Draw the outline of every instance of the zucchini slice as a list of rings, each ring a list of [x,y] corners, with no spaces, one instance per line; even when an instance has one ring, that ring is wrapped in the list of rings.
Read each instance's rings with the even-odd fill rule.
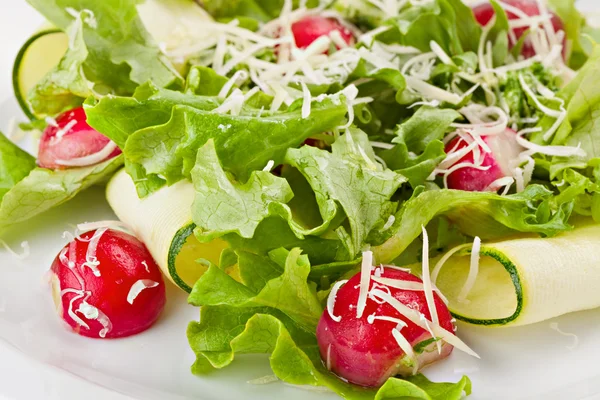
[[[586,225],[553,238],[519,238],[482,245],[479,272],[475,284],[466,301],[461,302],[457,299],[469,272],[469,252],[460,253],[449,260],[442,269],[437,280],[437,286],[449,300],[449,308],[456,318],[471,324],[490,326],[520,326],[542,321],[568,313],[600,307],[600,225]],[[413,271],[419,271],[420,266],[414,266]]]
[[[119,219],[130,227],[138,237],[145,243],[153,257],[164,273],[171,281],[185,291],[190,292],[193,285],[207,269],[206,265],[197,261],[201,259],[218,265],[221,253],[227,246],[226,242],[219,239],[206,243],[199,243],[193,233],[195,226],[192,221],[191,210],[194,194],[194,189],[191,183],[183,181],[169,187],[165,187],[148,197],[143,199],[138,198],[134,183],[125,170],[121,170],[112,178],[107,187],[106,195],[108,202]]]
[[[68,49],[68,37],[64,32],[56,28],[47,28],[40,31],[27,40],[18,53],[13,66],[12,82],[15,96],[19,104],[26,116],[32,120],[36,118],[27,100],[27,95],[44,76],[53,68],[57,65]]]

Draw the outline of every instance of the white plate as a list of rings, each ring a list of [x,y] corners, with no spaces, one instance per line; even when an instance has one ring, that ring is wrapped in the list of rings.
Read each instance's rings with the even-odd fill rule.
[[[327,400],[338,398],[332,394],[312,393],[277,383],[261,386],[247,384],[248,380],[271,374],[266,358],[261,356],[242,357],[229,368],[202,378],[192,376],[188,369],[195,358],[187,344],[185,330],[188,322],[198,317],[198,310],[187,305],[183,294],[171,287],[167,310],[157,325],[144,334],[126,340],[104,341],[85,339],[66,330],[54,313],[48,286],[45,277],[52,260],[67,241],[61,237],[64,231],[81,222],[115,218],[104,200],[102,188],[93,188],[72,202],[18,227],[2,236],[15,249],[24,239],[29,242],[32,255],[24,261],[17,261],[5,252],[0,250],[0,399],[4,396],[16,399],[42,398],[78,399],[83,397],[120,399],[124,397],[118,393],[145,400],[196,399],[208,400],[285,398],[291,400],[311,398]],[[432,380],[458,380],[463,373],[473,380],[474,394],[470,399],[512,399],[574,400],[588,398],[600,398],[600,309],[566,316],[529,327],[508,329],[485,329],[459,325],[459,335],[482,356],[479,361],[456,352],[447,360],[425,371]],[[29,19],[27,9],[18,5],[10,11],[4,9],[3,20],[14,11],[7,29],[0,18],[0,49],[11,55],[19,45],[5,39],[15,33],[32,31],[39,21]],[[0,126],[19,113],[15,103],[12,99],[0,107]],[[562,331],[576,333],[578,338],[562,335],[549,327],[551,322],[556,322]],[[7,64],[0,64],[1,77],[8,77]],[[6,90],[8,84],[1,82],[0,89]]]

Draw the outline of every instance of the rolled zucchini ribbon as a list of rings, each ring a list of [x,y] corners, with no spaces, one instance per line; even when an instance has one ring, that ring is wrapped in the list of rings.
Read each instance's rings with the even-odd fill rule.
[[[457,319],[476,325],[499,326],[519,326],[536,323],[568,313],[600,307],[600,225],[583,224],[572,231],[550,238],[518,238],[485,244],[481,247],[479,269],[476,281],[466,300],[459,300],[459,296],[470,270],[470,250],[458,254],[447,261],[437,279],[436,285],[448,299],[450,309]]]

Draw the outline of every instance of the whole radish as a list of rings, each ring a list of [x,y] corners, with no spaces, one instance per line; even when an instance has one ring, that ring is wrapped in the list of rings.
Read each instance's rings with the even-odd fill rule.
[[[38,156],[38,165],[43,168],[56,169],[94,165],[119,155],[121,151],[113,142],[87,124],[85,110],[80,107],[64,113],[50,123],[43,133],[40,142]]]
[[[524,149],[520,147],[516,140],[517,136],[513,130],[509,129],[500,134],[485,136],[480,136],[489,149],[484,148],[479,144],[475,144],[471,141],[464,140],[464,136],[457,136],[446,145],[445,150],[447,154],[456,154],[470,145],[476,147],[482,161],[478,164],[480,168],[465,166],[450,173],[447,177],[447,188],[452,189],[470,191],[494,191],[499,188],[492,188],[492,183],[503,177],[512,177],[511,162],[517,159],[519,155]],[[448,169],[461,164],[475,164],[475,151],[469,151],[466,155],[454,162]]]
[[[132,235],[118,230],[100,228],[77,237],[64,247],[51,266],[53,296],[59,316],[78,334],[93,338],[121,338],[139,333],[149,328],[159,317],[166,303],[165,285],[160,271],[144,244]]]
[[[313,15],[304,18],[292,24],[292,30],[296,46],[301,49],[305,49],[322,36],[332,37],[332,32],[336,31],[339,33],[339,37],[348,45],[352,45],[355,43],[355,39],[351,31],[340,23],[337,19]],[[340,46],[334,41],[333,43],[339,48]]]
[[[433,300],[439,321],[437,328],[431,321],[432,317],[429,311],[426,296],[423,290],[403,290],[376,281],[386,280],[403,285],[419,285],[423,282],[413,274],[391,267],[383,266],[373,270],[368,287],[368,295],[364,308],[360,314],[361,272],[346,282],[339,282],[330,295],[330,302],[317,327],[317,337],[321,356],[328,369],[350,382],[367,387],[376,387],[381,385],[390,377],[398,375],[408,376],[427,365],[449,356],[453,349],[452,345],[439,338],[439,351],[432,335],[431,328],[439,332],[441,328],[449,335],[455,338],[452,317],[447,307],[438,295],[434,293]],[[398,310],[394,302],[399,302],[417,315],[420,326]],[[399,342],[405,343],[410,349],[403,348]]]
[[[529,16],[540,16],[540,11],[537,0],[505,0],[502,2],[520,10],[525,14]],[[496,14],[490,2],[486,2],[473,8],[473,10],[476,20],[484,27],[493,17]],[[521,53],[526,59],[537,55],[529,37],[525,42]],[[549,12],[551,16],[551,23],[554,33],[564,29],[563,23],[558,16],[551,12]],[[523,27],[517,27],[513,29],[514,34],[517,40],[529,29],[528,25]],[[506,10],[507,16],[510,20],[520,19],[520,16],[510,10]],[[516,44],[509,34],[509,38],[511,47]]]

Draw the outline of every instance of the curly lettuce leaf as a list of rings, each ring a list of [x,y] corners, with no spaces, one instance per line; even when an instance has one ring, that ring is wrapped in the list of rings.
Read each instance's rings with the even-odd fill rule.
[[[197,283],[189,299],[191,303],[201,307],[200,322],[190,322],[187,332],[188,340],[197,357],[192,369],[193,373],[200,374],[226,367],[234,361],[236,354],[270,353],[270,365],[276,376],[284,382],[295,385],[325,386],[346,399],[382,399],[412,398],[428,400],[457,400],[471,391],[470,381],[465,377],[455,384],[449,383],[432,383],[420,374],[407,380],[392,378],[379,390],[365,388],[345,382],[327,370],[322,363],[315,334],[316,325],[322,312],[322,307],[307,277],[311,268],[306,258],[300,255],[300,249],[289,251],[279,250],[268,259],[240,254],[240,274],[244,283],[237,282],[213,265]]]
[[[5,194],[0,205],[0,229],[29,219],[74,198],[77,194],[95,184],[104,182],[118,170],[123,164],[122,156],[117,157],[94,166],[61,170],[52,170],[40,168],[35,168],[25,178],[21,180]]]
[[[105,97],[94,105],[89,104],[86,108],[89,124],[117,143],[124,151],[127,163],[135,170],[138,183],[145,177],[162,177],[170,184],[189,177],[196,160],[196,152],[210,139],[214,139],[217,152],[224,167],[243,181],[247,180],[252,170],[262,169],[270,159],[280,165],[288,148],[300,145],[309,137],[331,130],[344,123],[347,110],[345,104],[327,99],[312,106],[310,117],[302,118],[301,110],[293,108],[282,112],[268,113],[249,106],[244,108],[242,115],[217,114],[211,111],[223,102],[216,97],[196,95],[192,92],[183,93],[155,87],[149,84],[139,87],[133,97]]]
[[[350,256],[356,256],[366,244],[369,233],[375,228],[384,226],[388,219],[396,210],[396,203],[390,200],[401,185],[406,182],[406,178],[390,170],[384,169],[375,161],[373,151],[365,133],[356,129],[351,129],[334,143],[330,152],[307,146],[297,149],[288,149],[285,163],[298,169],[304,176],[314,191],[323,220],[329,221],[341,211],[345,213],[350,231],[344,226],[337,228],[336,233],[348,249]]]
[[[316,328],[323,309],[316,295],[315,286],[307,281],[311,268],[307,256],[301,254],[301,250],[297,248],[288,252],[282,249],[277,251],[284,254],[278,258],[283,259],[283,267],[272,261],[261,257],[240,257],[238,261],[239,271],[244,283],[238,282],[217,267],[211,266],[195,285],[188,300],[192,304],[198,306],[217,306],[224,305],[242,308],[255,307],[268,307],[282,312],[308,332],[315,332]],[[264,279],[270,275],[273,279]]]
[[[170,120],[173,108],[177,105],[186,106],[209,111],[218,107],[222,103],[216,97],[198,95],[160,88],[152,83],[146,83],[137,88],[132,97],[124,97],[106,96],[95,102],[91,102],[85,105],[87,121],[91,126],[115,142],[122,150],[132,134],[144,128],[166,124]]]
[[[407,8],[396,17],[386,22],[395,28],[381,35],[381,39],[415,47],[424,52],[430,51],[430,41],[436,41],[449,55],[458,55],[470,51],[476,52],[481,34],[481,27],[477,22],[471,9],[459,0],[436,0]]]
[[[421,232],[421,227],[427,225],[437,216],[445,216],[465,234],[472,236],[478,236],[485,240],[501,237],[517,232],[537,233],[548,237],[573,228],[568,224],[573,208],[572,201],[555,205],[553,201],[553,193],[541,185],[530,185],[521,193],[505,196],[501,196],[494,193],[457,191],[453,190],[415,191],[412,198],[405,202],[395,216],[395,221],[391,228],[386,231],[380,232],[382,244],[373,249],[379,263],[389,263],[401,255]]]
[[[442,139],[451,128],[451,124],[456,120],[461,118],[461,114],[451,109],[441,109],[424,106],[419,108],[415,114],[399,126],[396,132],[397,137],[392,140],[395,147],[388,150],[380,151],[379,156],[386,162],[387,167],[407,177],[413,188],[423,185],[437,166],[446,156]]]
[[[0,202],[7,193],[19,182],[26,177],[29,173],[36,165],[35,158],[21,149],[0,132]]]
[[[71,93],[69,103],[75,102],[77,97],[85,97],[84,83],[98,93],[131,94],[139,84],[151,81],[160,87],[179,86],[183,85],[182,78],[159,48],[145,28],[138,14],[137,8],[138,0],[29,0],[27,1],[57,27],[71,33],[71,46],[60,65],[44,80],[55,83],[56,89]],[[46,108],[43,103],[35,102],[37,106],[36,112],[44,115],[56,111],[57,107]],[[68,30],[75,23],[78,29]],[[73,71],[69,72],[69,68],[78,67]]]

